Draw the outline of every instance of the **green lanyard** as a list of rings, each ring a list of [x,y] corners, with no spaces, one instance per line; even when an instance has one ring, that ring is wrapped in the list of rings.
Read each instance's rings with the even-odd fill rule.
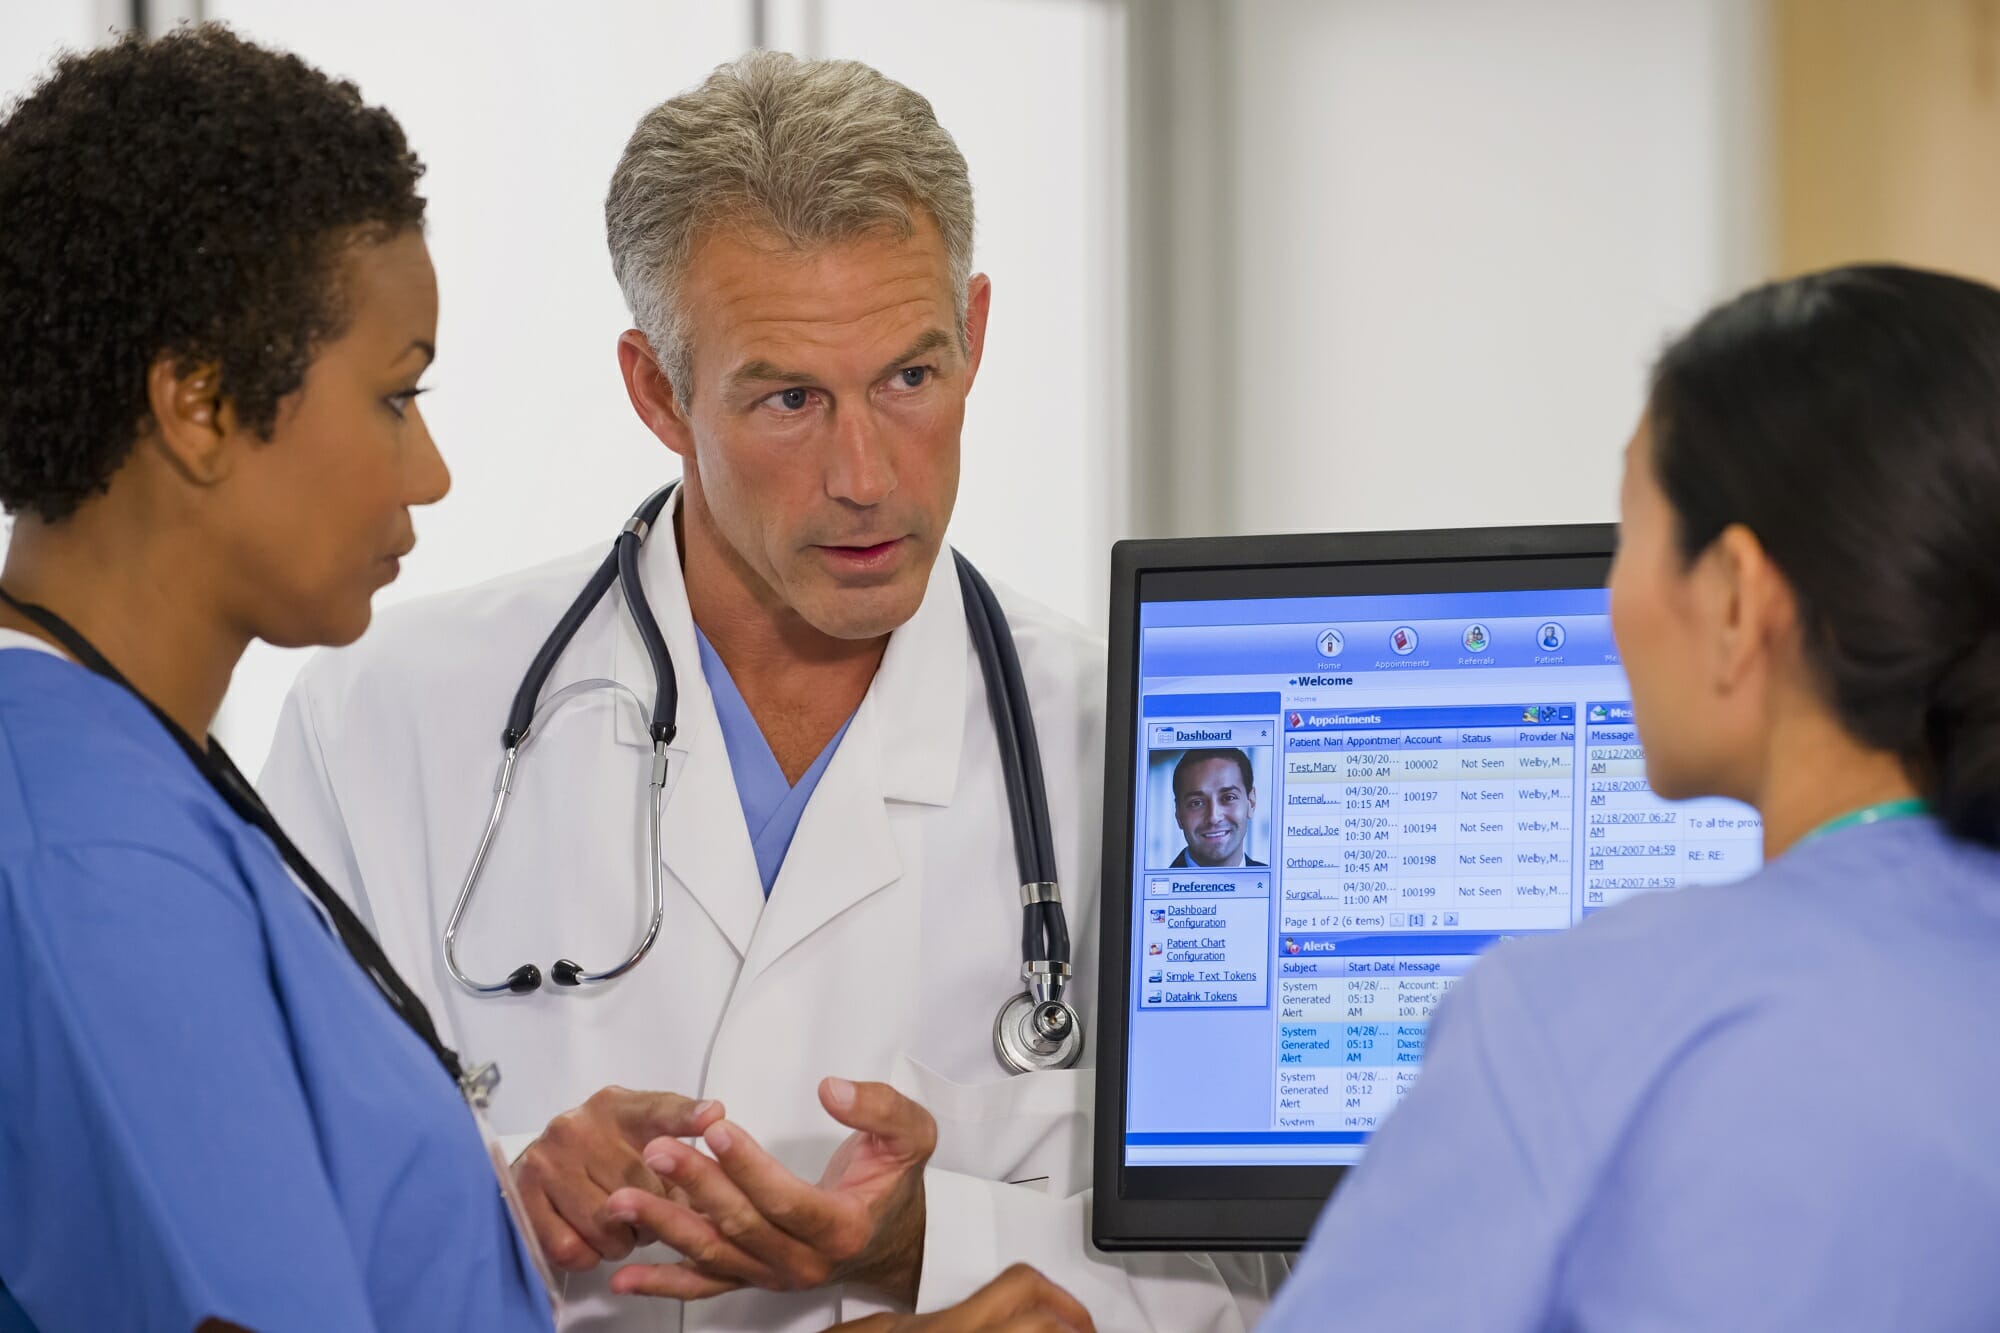
[[[1870,805],[1837,817],[1817,827],[1799,840],[1801,844],[1844,829],[1889,821],[1923,816],[1931,812],[1931,802],[1921,798],[1905,798]]]

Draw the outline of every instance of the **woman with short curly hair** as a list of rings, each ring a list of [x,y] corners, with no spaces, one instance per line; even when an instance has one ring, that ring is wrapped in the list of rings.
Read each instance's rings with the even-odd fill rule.
[[[449,478],[414,403],[435,342],[437,287],[421,229],[420,167],[394,118],[297,59],[203,26],[68,58],[0,124],[0,502],[17,517],[0,587],[0,1176],[0,1328],[547,1329],[550,1310],[456,1083],[473,1085],[365,930],[292,846],[207,732],[239,657],[253,639],[295,646],[352,641],[414,540],[409,510],[442,497]]]

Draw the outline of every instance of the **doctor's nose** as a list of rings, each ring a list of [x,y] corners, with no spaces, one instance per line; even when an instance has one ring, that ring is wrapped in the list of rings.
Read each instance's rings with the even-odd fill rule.
[[[897,481],[887,442],[869,413],[862,411],[842,415],[836,420],[832,454],[827,464],[825,488],[830,497],[856,506],[869,507],[880,503],[895,491]]]

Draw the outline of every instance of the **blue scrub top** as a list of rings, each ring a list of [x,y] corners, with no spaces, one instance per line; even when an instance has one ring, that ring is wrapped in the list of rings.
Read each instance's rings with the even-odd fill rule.
[[[789,784],[761,729],[724,664],[698,627],[696,637],[705,680],[709,687],[750,838],[764,893],[768,898],[811,796],[852,721],[851,715],[795,784]]]
[[[548,1330],[547,1299],[510,1221],[475,1122],[437,1061],[351,960],[265,838],[229,810],[139,700],[67,660],[24,648],[0,649],[0,988],[0,1216],[0,1285],[40,1329],[190,1329],[212,1316],[252,1329]]]
[[[1497,947],[1438,1008],[1420,1078],[1325,1211],[1264,1330],[1455,1330],[1992,1330],[2000,1327],[2000,1065],[2000,855],[1951,838],[1927,817],[1849,828],[1802,843],[1746,882],[1638,897],[1559,935]]]

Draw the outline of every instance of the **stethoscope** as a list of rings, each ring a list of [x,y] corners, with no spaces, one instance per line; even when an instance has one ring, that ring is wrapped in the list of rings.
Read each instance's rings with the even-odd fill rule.
[[[1004,1002],[993,1023],[993,1048],[1004,1067],[1016,1073],[1071,1067],[1083,1052],[1083,1020],[1063,996],[1071,978],[1070,941],[1059,891],[1045,785],[1030,702],[1010,627],[991,588],[965,557],[953,552],[972,643],[981,668],[1001,759],[1021,887],[1024,990]],[[672,498],[677,482],[654,492],[626,521],[609,552],[538,650],[512,699],[489,817],[443,933],[442,957],[453,980],[475,996],[533,993],[544,984],[540,967],[526,962],[498,982],[480,982],[462,971],[455,957],[457,939],[506,809],[523,756],[549,716],[579,693],[611,687],[640,702],[627,686],[603,678],[579,681],[541,699],[547,680],[577,631],[615,581],[652,666],[656,686],[647,726],[653,749],[649,781],[650,829],[649,920],[635,948],[617,965],[595,972],[566,957],[551,963],[547,975],[559,987],[610,983],[631,970],[650,953],[661,932],[664,910],[661,830],[666,798],[670,745],[676,733],[678,688],[672,660],[639,578],[639,550]]]

